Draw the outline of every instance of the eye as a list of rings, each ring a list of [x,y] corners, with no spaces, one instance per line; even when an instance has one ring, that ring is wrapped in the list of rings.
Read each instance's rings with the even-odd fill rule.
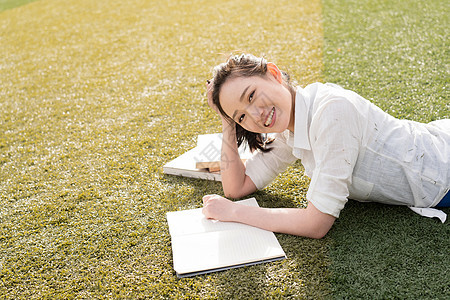
[[[239,117],[238,122],[240,123],[244,120],[245,116],[245,114],[243,114]]]
[[[256,91],[254,91],[250,93],[249,97],[249,101],[250,103],[253,99],[255,92]]]

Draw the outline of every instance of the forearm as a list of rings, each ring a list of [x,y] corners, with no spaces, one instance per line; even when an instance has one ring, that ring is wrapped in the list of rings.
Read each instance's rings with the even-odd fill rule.
[[[224,194],[228,197],[237,198],[247,195],[255,191],[257,189],[252,182],[247,182],[250,180],[245,173],[245,166],[240,157],[237,146],[236,135],[234,124],[229,124],[227,121],[223,120],[223,134],[221,156],[221,175]]]
[[[329,230],[334,222],[335,218],[319,211],[310,203],[306,209],[292,208],[265,208],[244,206],[236,203],[234,210],[234,221],[265,229],[270,231],[308,237],[315,238],[322,238]]]
[[[207,79],[207,92],[208,104],[220,117],[222,121],[223,133],[221,156],[221,173],[223,190],[225,195],[232,198],[239,198],[249,194],[255,191],[256,187],[249,177],[245,173],[245,167],[239,155],[236,139],[236,134],[235,123],[229,123],[221,114],[217,106],[213,102],[212,96],[214,83]]]

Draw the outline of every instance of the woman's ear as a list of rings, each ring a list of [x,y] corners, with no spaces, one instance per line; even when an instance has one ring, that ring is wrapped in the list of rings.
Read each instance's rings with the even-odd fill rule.
[[[270,72],[279,83],[282,83],[282,74],[281,72],[276,65],[270,62],[268,63],[267,64],[267,68],[269,72]]]

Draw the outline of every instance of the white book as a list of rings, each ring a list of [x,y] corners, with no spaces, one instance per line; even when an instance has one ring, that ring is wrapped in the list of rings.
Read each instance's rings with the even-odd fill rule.
[[[187,277],[255,264],[278,260],[286,258],[285,254],[273,232],[240,223],[215,221],[206,219],[201,208],[166,213],[172,242],[173,264],[178,277]],[[255,197],[237,202],[242,205],[258,206]]]
[[[197,147],[190,150],[178,157],[171,161],[167,163],[163,167],[163,172],[166,174],[187,177],[202,179],[217,181],[221,181],[221,177],[220,172],[211,172],[205,168],[200,169],[196,167],[196,159],[198,156],[198,154],[201,150]]]
[[[163,172],[166,174],[210,180],[221,181],[220,171],[219,170],[221,157],[222,137],[222,133],[217,133],[213,134],[206,134],[198,136],[197,146],[178,157],[167,163],[163,167]],[[238,150],[241,157],[244,161],[252,156],[252,153],[247,148],[242,145]]]

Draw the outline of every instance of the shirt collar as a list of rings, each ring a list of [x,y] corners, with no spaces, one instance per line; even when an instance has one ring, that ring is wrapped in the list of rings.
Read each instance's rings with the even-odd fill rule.
[[[311,105],[311,101],[309,96],[302,88],[298,87],[296,92],[295,103],[295,122],[294,126],[295,130],[294,135],[294,148],[299,148],[307,150],[311,150],[311,147],[309,139],[309,124]]]

